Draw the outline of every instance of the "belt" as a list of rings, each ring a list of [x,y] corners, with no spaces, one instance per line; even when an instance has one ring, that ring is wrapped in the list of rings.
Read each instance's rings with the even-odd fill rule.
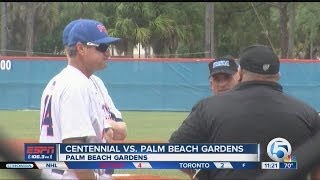
[[[56,169],[52,169],[52,173],[54,173],[62,175],[64,174],[64,170]]]

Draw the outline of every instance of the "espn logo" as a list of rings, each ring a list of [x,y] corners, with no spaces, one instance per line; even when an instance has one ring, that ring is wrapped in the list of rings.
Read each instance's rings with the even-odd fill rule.
[[[26,153],[29,154],[54,154],[55,150],[55,147],[53,146],[33,146],[29,145],[28,147],[27,145],[27,149]]]

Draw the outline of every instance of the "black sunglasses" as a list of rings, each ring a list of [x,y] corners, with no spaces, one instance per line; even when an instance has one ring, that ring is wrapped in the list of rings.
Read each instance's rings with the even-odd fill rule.
[[[95,46],[96,50],[100,52],[104,53],[108,50],[110,45],[108,44],[97,44],[89,42],[87,42],[86,45],[89,46]]]

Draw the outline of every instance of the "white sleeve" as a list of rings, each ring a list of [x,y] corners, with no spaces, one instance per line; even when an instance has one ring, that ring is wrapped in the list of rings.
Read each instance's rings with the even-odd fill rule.
[[[113,102],[111,97],[110,97],[106,88],[107,87],[104,87],[105,91],[106,97],[108,104],[109,107],[111,112],[114,113],[116,118],[118,119],[122,119],[122,117],[121,113],[115,106]]]
[[[121,113],[116,107],[113,103],[113,102],[110,96],[109,95],[108,90],[105,88],[106,95],[107,101],[109,104],[108,104],[110,108],[110,111],[117,117],[115,118],[122,119]]]
[[[111,98],[105,85],[101,79],[97,77],[98,78],[95,78],[101,89],[102,89],[105,96],[106,100],[108,104],[107,104],[110,109],[111,112],[114,113],[114,114],[117,119],[121,119],[122,121],[122,116],[120,111],[116,108],[112,100],[112,98]]]
[[[79,86],[70,86],[65,92],[62,96],[60,100],[60,112],[61,134],[62,140],[69,138],[81,137],[92,136],[96,136],[90,117],[90,97],[87,88]]]

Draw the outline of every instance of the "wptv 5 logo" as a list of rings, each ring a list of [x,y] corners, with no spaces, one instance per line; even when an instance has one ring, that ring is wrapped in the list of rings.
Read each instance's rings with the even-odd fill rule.
[[[279,138],[275,138],[270,141],[267,146],[267,152],[269,157],[274,161],[276,161],[277,162],[264,163],[262,164],[262,168],[266,169],[297,169],[297,166],[296,157],[291,154],[292,153],[292,149],[291,145],[286,139],[278,137]],[[271,168],[266,168],[267,166]]]
[[[28,161],[54,161],[56,158],[56,148],[54,144],[25,144],[25,160]]]

